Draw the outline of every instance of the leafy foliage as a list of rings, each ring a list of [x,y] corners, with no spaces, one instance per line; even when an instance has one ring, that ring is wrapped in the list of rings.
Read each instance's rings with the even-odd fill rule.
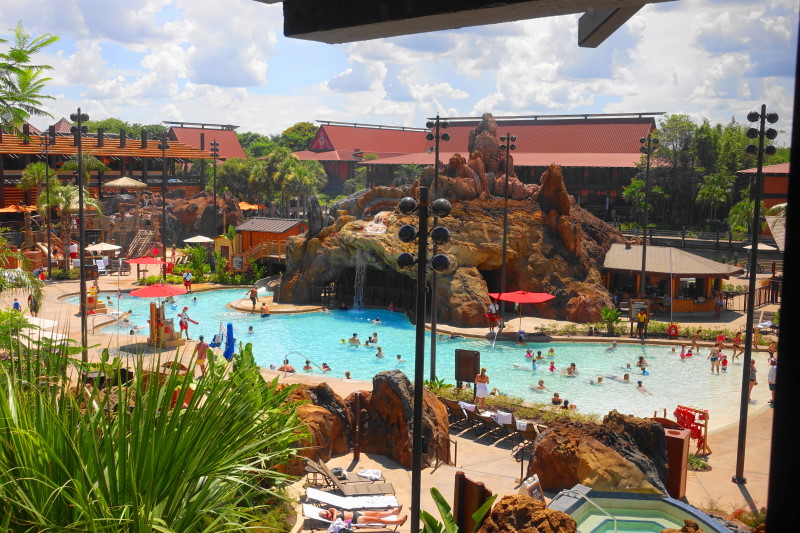
[[[613,336],[614,334],[614,329],[617,324],[621,322],[621,311],[614,307],[606,307],[601,310],[601,318],[602,322],[606,325],[608,335]]]
[[[459,530],[455,518],[451,512],[452,508],[438,489],[434,487],[430,490],[432,498],[436,505],[442,520],[438,521],[435,517],[426,511],[421,511],[420,516],[423,523],[423,533],[458,533]],[[472,516],[475,526],[472,533],[478,530],[488,512],[489,513],[497,495],[493,495],[485,501]]]

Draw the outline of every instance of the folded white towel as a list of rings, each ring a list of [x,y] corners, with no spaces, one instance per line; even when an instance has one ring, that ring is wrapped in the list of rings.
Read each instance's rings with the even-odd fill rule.
[[[517,429],[521,431],[525,431],[527,428],[529,424],[529,422],[521,420],[517,420]]]
[[[382,475],[380,470],[374,469],[363,469],[358,472],[358,476],[372,481],[376,481],[380,480]]]
[[[465,410],[474,412],[476,407],[474,404],[467,403],[462,401],[459,401],[459,405]]]
[[[496,420],[498,424],[502,425],[506,424],[510,424],[512,420],[512,414],[510,413],[502,412],[498,411],[496,415]]]

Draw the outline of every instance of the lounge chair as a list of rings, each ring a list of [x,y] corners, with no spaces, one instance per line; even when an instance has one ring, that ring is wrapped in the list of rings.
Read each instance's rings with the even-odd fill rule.
[[[324,467],[319,463],[309,458],[305,458],[306,462],[306,472],[311,476],[317,477],[321,478],[322,486],[333,488],[335,488],[333,480],[329,478],[327,472],[334,473],[331,469]],[[382,474],[379,479],[371,479],[363,478],[357,475],[353,475],[347,479],[343,479],[337,478],[340,482],[345,484],[352,483],[366,483],[385,482],[386,480]]]
[[[302,504],[303,512],[303,516],[309,519],[310,523],[310,528],[312,531],[317,529],[328,530],[330,525],[333,523],[329,520],[320,516],[324,509],[308,504]],[[389,531],[396,531],[399,525],[392,525],[376,523],[377,524],[359,524],[351,522],[349,527],[352,529],[385,529]],[[314,527],[316,521],[324,525],[319,528]]]
[[[495,440],[499,438],[498,432],[502,432],[506,429],[502,425],[497,422],[493,416],[477,413],[477,415],[480,419],[485,430],[480,437],[489,436],[493,436]]]
[[[326,464],[322,463],[316,463],[320,470],[320,473],[330,480],[334,489],[339,491],[345,496],[369,495],[396,494],[393,486],[389,483],[344,483],[333,474]]]
[[[98,274],[107,274],[108,272],[106,268],[106,263],[104,259],[95,259],[94,261],[96,266],[98,270]]]
[[[469,420],[464,410],[458,402],[444,398],[439,398],[445,405],[450,415],[451,421],[452,419],[451,425],[457,426],[461,424],[466,424]]]
[[[310,487],[306,489],[306,498],[312,500],[324,503],[339,509],[349,510],[370,509],[384,509],[388,508],[399,507],[399,503],[395,495],[372,495],[350,496],[343,496]]]
[[[518,447],[523,449],[532,450],[534,442],[544,428],[545,427],[531,422],[521,421],[517,421],[517,433],[520,439]]]

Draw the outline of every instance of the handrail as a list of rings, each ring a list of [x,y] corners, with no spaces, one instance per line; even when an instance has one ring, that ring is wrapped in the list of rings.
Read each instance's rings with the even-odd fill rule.
[[[559,492],[556,498],[552,499],[551,503],[556,500],[558,496],[565,495],[576,497],[580,497],[584,499],[603,513],[611,519],[614,523],[614,532],[617,533],[617,519],[613,516],[587,496],[584,494],[578,491],[570,489],[566,489]]]

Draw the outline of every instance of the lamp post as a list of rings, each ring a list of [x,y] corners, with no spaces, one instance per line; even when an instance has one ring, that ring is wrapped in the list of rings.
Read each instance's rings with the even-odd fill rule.
[[[417,211],[419,220],[418,229],[411,225],[403,225],[398,232],[398,236],[403,243],[418,241],[418,252],[416,257],[407,251],[397,255],[397,266],[402,269],[408,269],[417,264],[416,338],[412,438],[411,533],[419,533],[422,455],[423,404],[422,399],[423,393],[425,341],[425,283],[427,267],[428,213],[429,209],[437,217],[447,217],[452,209],[450,203],[444,198],[437,199],[429,205],[428,198],[429,187],[419,186],[419,201],[411,197],[401,199],[398,206],[401,213],[407,215]],[[431,257],[430,266],[433,271],[444,272],[450,268],[450,258],[443,254],[438,254]],[[445,244],[449,239],[449,231],[443,227],[435,227],[430,233],[431,240],[438,244]]]
[[[219,157],[219,143],[214,139],[210,144],[210,150],[213,160],[213,199],[214,207],[213,211],[214,219],[214,233],[218,235],[217,206],[217,161]]]
[[[510,164],[510,152],[516,149],[515,141],[516,137],[507,132],[505,136],[500,136],[500,141],[507,143],[498,147],[505,151],[506,159],[505,169],[504,198],[503,233],[502,253],[501,276],[501,281],[500,294],[506,292],[506,274],[507,252],[508,216],[508,187]],[[502,317],[500,325],[498,329],[502,332],[504,326],[505,310],[505,301],[500,299],[500,316]]]
[[[646,138],[640,138],[640,142],[643,146],[640,147],[640,152],[646,154],[646,167],[644,188],[643,225],[642,257],[641,277],[639,291],[639,298],[646,298],[646,260],[647,238],[648,214],[649,181],[651,157],[652,153],[658,148],[659,140],[650,132]]]
[[[78,154],[78,172],[77,176],[78,192],[78,204],[79,254],[80,284],[80,306],[82,362],[88,362],[88,351],[87,296],[85,262],[85,228],[84,205],[84,175],[82,145],[82,135],[88,132],[88,128],[82,124],[90,119],[88,114],[82,113],[79,107],[76,113],[70,115],[70,120],[78,125],[71,127],[71,132],[76,135]]]
[[[438,303],[437,292],[437,275],[435,269],[431,275],[431,324],[430,369],[430,381],[436,381],[436,356]],[[438,196],[439,158],[439,152],[440,140],[445,141],[449,141],[450,137],[449,133],[441,133],[441,129],[445,129],[449,127],[449,122],[440,120],[438,113],[434,120],[428,121],[426,127],[433,130],[425,134],[428,141],[435,140],[435,151],[434,180],[433,184],[434,196]],[[438,245],[434,240],[433,249],[433,256],[438,255]],[[437,226],[438,218],[434,212],[433,226]]]
[[[759,128],[749,128],[746,134],[749,139],[758,139],[758,146],[751,144],[746,147],[746,152],[751,155],[757,155],[757,172],[751,184],[751,191],[750,195],[754,202],[753,216],[751,232],[751,241],[749,279],[743,361],[742,385],[740,403],[739,431],[738,435],[736,469],[732,481],[737,484],[746,484],[746,479],[744,475],[744,462],[748,420],[750,368],[752,356],[754,311],[756,286],[755,267],[757,263],[760,226],[760,212],[762,181],[762,171],[764,155],[772,156],[776,153],[775,147],[771,145],[765,147],[765,138],[772,140],[776,138],[778,132],[772,128],[765,129],[765,121],[774,124],[779,120],[777,113],[766,113],[766,105],[762,105],[760,113],[755,111],[748,113],[747,118],[749,122],[759,122]]]
[[[167,173],[167,168],[166,151],[169,147],[167,140],[167,135],[165,131],[161,137],[161,141],[158,145],[158,149],[162,150],[162,216],[161,235],[162,261],[164,261],[164,265],[162,265],[162,276],[165,283],[167,270],[166,259],[167,259],[166,252],[166,225],[167,221],[166,216]]]
[[[46,191],[47,205],[45,214],[46,218],[47,244],[47,280],[51,279],[52,258],[51,233],[51,225],[50,216],[51,212],[50,201],[49,174],[49,166],[50,162],[49,153],[49,147],[55,144],[55,139],[50,137],[49,133],[41,136],[40,139],[40,145],[44,147],[45,152],[46,186]]]

